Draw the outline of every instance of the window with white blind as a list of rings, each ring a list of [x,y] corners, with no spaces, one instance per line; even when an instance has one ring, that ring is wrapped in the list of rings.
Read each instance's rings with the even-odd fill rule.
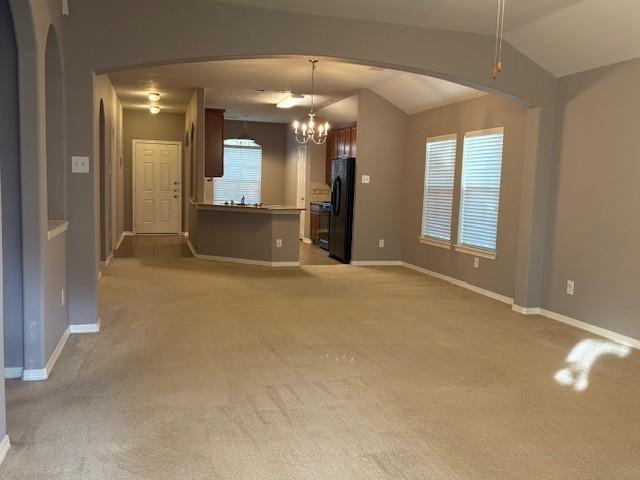
[[[456,133],[427,139],[426,146],[423,206],[421,240],[425,243],[448,247],[451,239],[451,225],[455,172],[457,137]]]
[[[475,253],[482,253],[491,258],[495,258],[499,209],[501,172],[504,129],[500,128],[465,133],[462,166],[460,217],[459,221],[458,242],[457,249],[461,251],[468,249]]]
[[[229,201],[240,202],[244,195],[246,203],[261,203],[262,147],[251,140],[237,139],[231,139],[224,142],[224,176],[214,178],[213,193],[214,203],[222,203]]]

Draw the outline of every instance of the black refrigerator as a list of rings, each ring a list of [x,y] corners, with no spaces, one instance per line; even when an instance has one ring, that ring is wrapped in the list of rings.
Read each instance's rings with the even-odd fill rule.
[[[330,256],[335,259],[347,264],[351,262],[352,232],[355,179],[355,158],[347,157],[341,157],[332,161],[331,202],[329,236],[329,248]]]

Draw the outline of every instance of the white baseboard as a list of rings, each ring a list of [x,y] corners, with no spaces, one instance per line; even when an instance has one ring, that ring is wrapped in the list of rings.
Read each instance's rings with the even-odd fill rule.
[[[406,262],[402,262],[402,265],[412,270],[446,281],[450,283],[499,301],[509,305],[513,305],[514,299],[495,292],[473,285],[461,280],[436,272]]]
[[[70,335],[70,328],[68,327],[63,334],[58,343],[44,369],[23,369],[22,381],[34,381],[47,380],[63,349]]]
[[[11,446],[9,438],[8,434],[7,436],[6,434],[4,438],[0,443],[0,465],[2,464]]]
[[[512,306],[512,310],[516,312],[517,313],[524,315],[541,315],[542,313],[542,309],[538,307],[524,307],[514,304]]]
[[[18,379],[22,378],[23,368],[21,367],[5,367],[4,370],[4,378],[7,379]]]
[[[189,240],[187,240],[187,244],[195,258],[212,261],[249,265],[273,267],[300,267],[300,261],[294,261],[272,262],[268,261],[229,257],[206,255],[198,253],[195,248]]]
[[[106,259],[103,261],[101,261],[101,265],[106,267],[107,266],[110,264],[113,258],[113,252],[110,252]]]
[[[120,236],[118,240],[114,249],[114,250],[118,250],[123,242],[125,237],[128,236],[133,235],[133,232],[123,231]]]
[[[403,266],[403,261],[391,260],[366,261],[351,260],[350,264],[354,266]]]
[[[538,315],[575,327],[631,347],[636,349],[640,349],[640,340],[600,327],[551,311],[537,307],[533,307],[525,308],[514,304],[513,310],[524,315]]]
[[[97,275],[97,281],[99,282],[102,278],[103,275],[101,270],[98,270]]]
[[[70,325],[69,328],[71,334],[99,333],[100,332],[101,322],[100,318],[98,318],[97,323],[89,324],[80,324]]]
[[[304,242],[302,243],[308,244],[312,244],[313,242],[310,238],[306,237],[303,237],[300,239]]]

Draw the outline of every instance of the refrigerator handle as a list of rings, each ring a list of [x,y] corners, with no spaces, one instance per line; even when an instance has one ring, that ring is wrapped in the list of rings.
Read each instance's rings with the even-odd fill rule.
[[[333,184],[332,193],[332,210],[334,215],[337,216],[339,215],[341,204],[340,206],[341,190],[341,181],[340,177],[336,177]]]

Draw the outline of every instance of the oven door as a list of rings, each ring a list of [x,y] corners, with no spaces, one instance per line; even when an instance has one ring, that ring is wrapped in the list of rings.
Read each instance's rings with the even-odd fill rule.
[[[330,213],[328,210],[323,209],[319,212],[318,227],[318,238],[317,242],[320,247],[326,250],[330,249],[329,248],[329,235]]]

